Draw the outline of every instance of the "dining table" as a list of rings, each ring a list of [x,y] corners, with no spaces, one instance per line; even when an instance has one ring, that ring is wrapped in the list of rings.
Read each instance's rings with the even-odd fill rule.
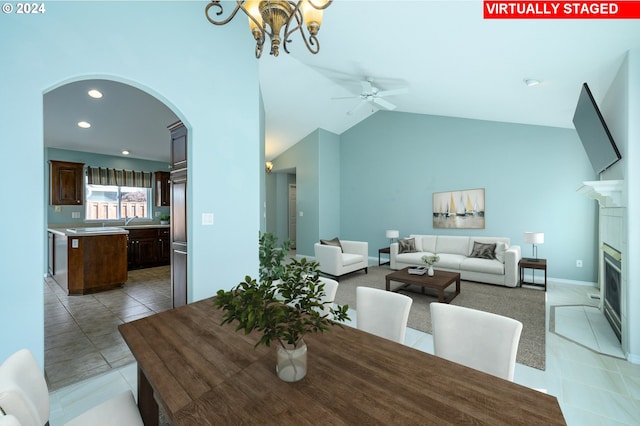
[[[280,380],[276,374],[276,346],[256,345],[261,335],[256,332],[247,334],[233,323],[223,325],[224,311],[214,306],[212,297],[120,325],[119,330],[137,361],[138,377],[138,406],[145,425],[154,426],[159,424],[182,425],[272,424],[285,425],[374,425],[378,424],[419,425],[463,424],[486,425],[566,425],[558,401],[555,397],[345,325],[336,325],[323,332],[305,334],[308,368],[304,379],[291,383]]]

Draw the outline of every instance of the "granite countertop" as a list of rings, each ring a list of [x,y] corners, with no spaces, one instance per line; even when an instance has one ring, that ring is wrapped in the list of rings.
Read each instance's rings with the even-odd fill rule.
[[[53,224],[48,226],[47,230],[54,233],[65,236],[90,236],[116,234],[128,234],[130,230],[152,228],[170,228],[170,225],[163,225],[155,223],[147,223],[143,224],[105,226],[86,224],[71,224],[67,225],[61,224]]]

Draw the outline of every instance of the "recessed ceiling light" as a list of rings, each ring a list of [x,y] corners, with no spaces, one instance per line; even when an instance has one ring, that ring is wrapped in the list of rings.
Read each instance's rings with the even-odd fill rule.
[[[541,84],[541,81],[536,79],[523,79],[524,83],[529,87],[537,86],[537,85]]]
[[[99,99],[103,97],[103,95],[99,90],[95,89],[92,89],[88,91],[88,95],[93,98],[98,99]]]
[[[128,155],[131,153],[127,150],[123,150],[122,153],[124,155]]]
[[[81,121],[77,123],[78,127],[80,127],[84,129],[87,129],[91,127],[91,124],[89,122],[83,121]]]

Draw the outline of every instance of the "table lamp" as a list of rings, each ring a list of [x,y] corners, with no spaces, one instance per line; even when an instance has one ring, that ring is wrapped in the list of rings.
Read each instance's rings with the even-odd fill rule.
[[[386,237],[390,239],[390,246],[393,242],[393,239],[396,238],[396,240],[399,236],[399,231],[397,230],[386,230]]]
[[[544,233],[540,232],[524,232],[524,242],[527,243],[532,244],[532,253],[534,258],[528,260],[534,261],[538,261],[536,244],[544,244]]]

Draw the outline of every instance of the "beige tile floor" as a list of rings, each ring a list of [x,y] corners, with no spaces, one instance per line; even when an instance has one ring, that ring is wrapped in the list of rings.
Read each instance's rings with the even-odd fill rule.
[[[127,283],[120,288],[90,295],[70,296],[51,278],[45,279],[45,370],[50,390],[55,390],[60,388],[134,362],[134,359],[117,328],[119,324],[157,313],[171,308],[170,289],[170,266],[163,266],[140,270],[130,271]]]
[[[634,365],[620,357],[621,351],[611,331],[602,326],[599,311],[592,308],[598,303],[588,297],[595,291],[592,287],[550,282],[546,296],[547,317],[546,348],[546,371],[516,364],[514,382],[556,396],[569,426],[608,425],[640,425],[640,365]],[[51,426],[58,426],[87,409],[125,390],[131,390],[135,395],[137,391],[136,363],[132,363],[51,392]],[[429,353],[433,353],[433,341],[431,335],[408,328],[404,344]],[[356,318],[355,312],[350,312],[351,318]]]

